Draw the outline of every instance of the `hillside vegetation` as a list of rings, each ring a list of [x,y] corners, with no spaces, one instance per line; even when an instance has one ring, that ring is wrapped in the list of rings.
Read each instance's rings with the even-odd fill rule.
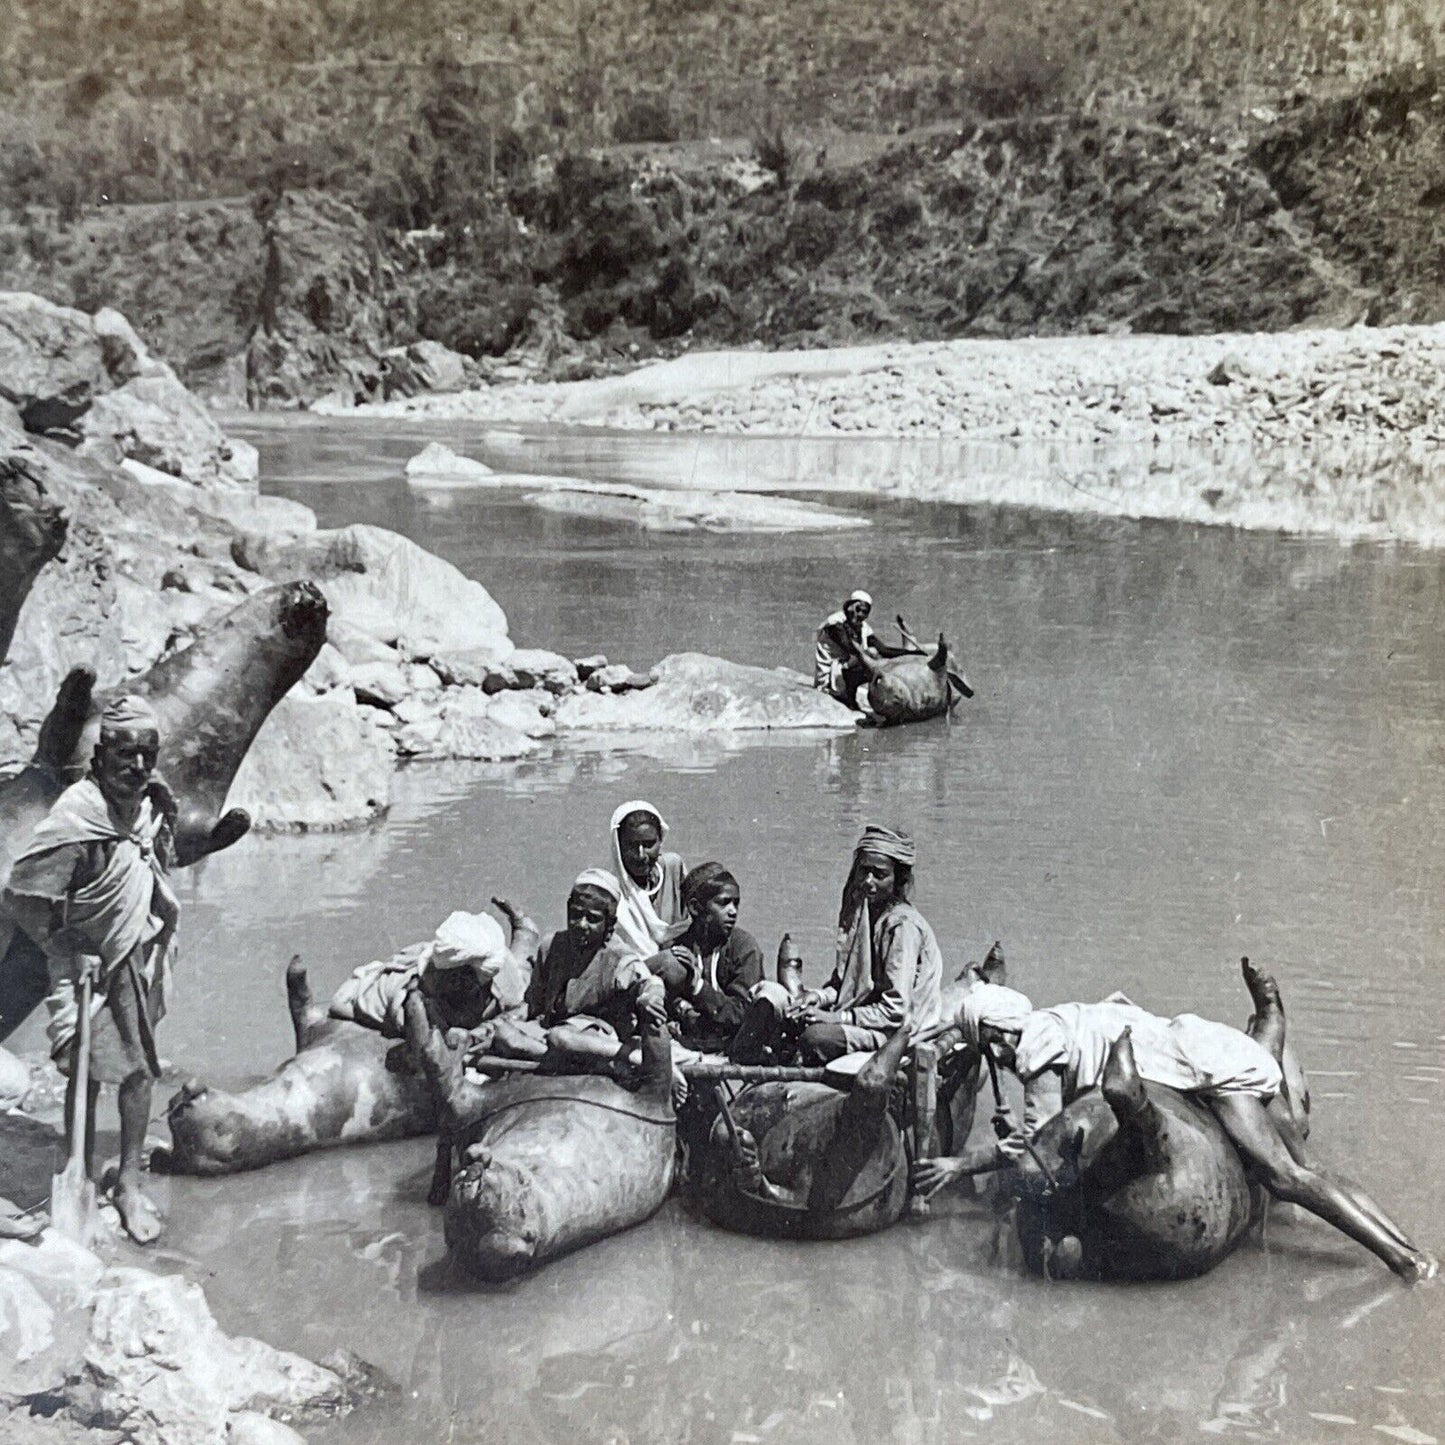
[[[292,371],[362,394],[387,383],[365,357],[423,335],[477,358],[577,375],[703,342],[819,345],[846,340],[1118,330],[1191,332],[1445,317],[1445,111],[1436,61],[1445,45],[1445,7],[1432,0],[1135,0],[1103,7],[1072,0],[959,0],[871,7],[838,0],[503,0],[495,5],[367,0],[11,0],[12,21],[0,36],[0,280],[82,305],[117,304],[193,384],[254,399],[293,400]],[[348,253],[339,282],[324,264],[333,241]],[[277,360],[301,344],[306,368]]]

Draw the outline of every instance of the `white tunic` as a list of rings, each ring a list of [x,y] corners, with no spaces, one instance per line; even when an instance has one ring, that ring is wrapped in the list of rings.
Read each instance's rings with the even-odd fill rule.
[[[1050,1069],[1062,1073],[1064,1104],[1100,1082],[1110,1049],[1125,1028],[1129,1028],[1138,1072],[1144,1080],[1206,1097],[1228,1094],[1248,1094],[1268,1101],[1280,1091],[1283,1076],[1277,1062],[1260,1044],[1236,1028],[1188,1013],[1166,1020],[1126,1002],[1112,1000],[1094,1004],[1071,1003],[1033,1012],[1024,1025],[1016,1052],[1016,1072],[1026,1083]]]

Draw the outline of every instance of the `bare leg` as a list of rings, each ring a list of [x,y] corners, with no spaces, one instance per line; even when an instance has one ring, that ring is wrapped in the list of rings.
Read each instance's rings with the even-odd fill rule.
[[[1254,1006],[1254,1015],[1248,1031],[1250,1036],[1270,1053],[1277,1063],[1282,1063],[1286,1029],[1286,1022],[1280,991],[1273,976],[1259,969],[1247,956],[1241,959],[1241,970]]]
[[[1242,1156],[1272,1195],[1310,1210],[1374,1253],[1396,1273],[1407,1280],[1431,1278],[1439,1267],[1433,1256],[1409,1243],[1396,1226],[1380,1227],[1378,1205],[1364,1211],[1346,1192],[1326,1176],[1294,1160],[1274,1122],[1258,1098],[1248,1095],[1225,1095],[1210,1101],[1217,1118]]]
[[[161,1220],[154,1206],[141,1190],[140,1175],[152,1096],[152,1083],[148,1073],[138,1072],[123,1080],[119,1090],[119,1107],[121,1130],[119,1175],[113,1197],[126,1231],[138,1244],[152,1243],[161,1233]]]

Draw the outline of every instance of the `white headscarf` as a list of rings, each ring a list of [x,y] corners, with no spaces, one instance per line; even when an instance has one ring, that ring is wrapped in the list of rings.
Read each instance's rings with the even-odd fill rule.
[[[1006,986],[977,981],[964,996],[957,1015],[957,1024],[967,1045],[976,1050],[980,1045],[980,1030],[986,1026],[1002,1030],[1017,1030],[1034,1010],[1030,998]]]
[[[620,828],[627,816],[641,812],[653,818],[658,827],[660,837],[666,838],[668,826],[658,810],[646,800],[632,800],[619,806],[612,815],[610,825],[613,857],[621,891],[613,940],[641,958],[653,957],[662,944],[669,925],[657,914],[647,888],[638,885],[627,870],[621,853]]]

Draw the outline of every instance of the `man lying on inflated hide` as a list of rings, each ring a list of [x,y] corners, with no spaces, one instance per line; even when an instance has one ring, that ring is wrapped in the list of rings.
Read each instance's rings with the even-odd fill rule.
[[[438,928],[432,940],[407,947],[389,959],[358,967],[336,992],[328,1009],[331,1017],[358,1023],[393,1039],[405,1037],[404,1007],[407,994],[415,988],[423,996],[431,1024],[447,1033],[449,1045],[456,1047],[465,1042],[457,1034],[469,1033],[504,1016],[521,1013],[531,974],[525,963],[512,953],[501,925],[488,914],[455,911]],[[503,900],[493,900],[515,926],[519,915]]]

